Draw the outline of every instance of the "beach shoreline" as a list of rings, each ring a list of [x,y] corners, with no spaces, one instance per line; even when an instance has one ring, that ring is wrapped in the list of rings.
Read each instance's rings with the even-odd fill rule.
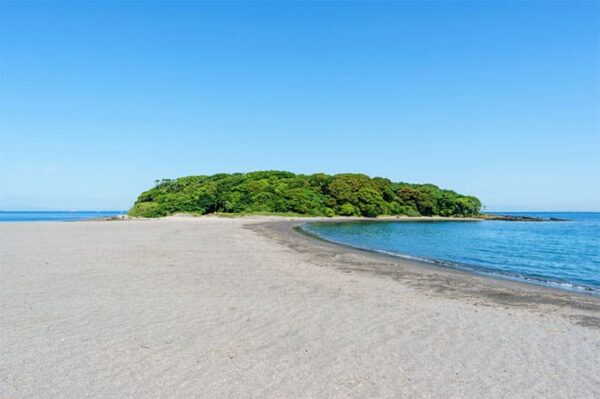
[[[442,270],[451,274],[456,273],[462,276],[466,275],[473,276],[477,276],[492,280],[497,284],[500,282],[504,283],[508,282],[510,288],[521,290],[530,291],[539,288],[544,292],[550,292],[558,294],[573,294],[578,296],[598,298],[600,295],[596,292],[590,290],[566,288],[543,283],[533,280],[512,278],[504,275],[481,271],[474,268],[461,267],[461,265],[450,261],[420,258],[402,254],[390,253],[367,248],[363,248],[344,243],[331,240],[309,230],[306,225],[313,222],[309,221],[304,223],[295,223],[290,227],[300,234],[305,235],[313,239],[324,241],[338,247],[354,250],[368,254],[382,256],[389,260],[394,260],[400,263],[409,263],[425,269],[432,268],[436,271]],[[331,222],[344,222],[335,220]],[[318,224],[322,221],[316,221]]]
[[[313,254],[313,261],[318,263],[318,258],[333,257],[349,254],[364,257],[363,262],[353,270],[369,272],[378,275],[387,276],[395,280],[410,284],[427,281],[424,287],[431,291],[441,292],[448,295],[455,290],[455,296],[464,297],[470,295],[476,298],[485,298],[502,305],[515,304],[523,305],[544,303],[559,306],[568,306],[579,309],[588,309],[600,312],[600,297],[592,293],[565,289],[506,278],[498,276],[459,269],[417,259],[402,258],[394,255],[351,246],[325,239],[302,228],[306,223],[317,222],[343,222],[347,219],[334,219],[294,220],[281,220],[249,225],[253,230],[299,251]],[[411,218],[412,221],[423,221],[423,218]],[[355,221],[370,221],[367,219],[359,218]],[[364,267],[365,263],[371,264],[368,268]],[[441,218],[448,221],[454,218]],[[600,317],[597,321],[600,327]]]
[[[247,218],[177,217],[147,220],[22,223],[0,223],[1,313],[0,397],[80,397],[91,396],[148,397],[398,397],[594,397],[600,395],[600,301],[596,297],[479,276],[352,249],[302,235],[293,229],[306,218],[251,217]]]

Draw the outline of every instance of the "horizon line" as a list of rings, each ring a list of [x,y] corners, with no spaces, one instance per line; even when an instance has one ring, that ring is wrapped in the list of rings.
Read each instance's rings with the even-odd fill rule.
[[[126,212],[130,209],[28,209],[0,209],[0,212],[71,212]],[[520,210],[488,210],[480,212],[482,213],[499,213],[503,212],[510,213],[514,212],[529,213],[600,213],[600,210]]]

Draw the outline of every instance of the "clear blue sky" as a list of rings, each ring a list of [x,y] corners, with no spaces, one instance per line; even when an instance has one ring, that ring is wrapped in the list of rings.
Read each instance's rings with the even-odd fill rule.
[[[280,169],[303,173],[361,172],[407,182],[428,182],[480,197],[490,210],[600,210],[600,39],[598,2],[265,3],[1,2],[1,70],[0,209],[126,209],[155,179],[222,172]]]

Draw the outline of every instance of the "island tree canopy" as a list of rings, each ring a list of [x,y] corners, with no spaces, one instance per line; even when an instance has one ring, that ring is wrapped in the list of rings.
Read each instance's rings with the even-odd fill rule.
[[[311,216],[362,216],[373,217],[381,215],[436,216],[470,216],[480,213],[481,203],[476,197],[462,195],[450,190],[444,190],[430,184],[395,183],[380,177],[371,178],[363,174],[344,174],[330,175],[322,174],[304,175],[281,171],[261,171],[249,173],[219,174],[208,176],[193,176],[156,181],[156,186],[141,194],[129,212],[130,216],[157,217],[181,212],[198,214],[219,213],[290,213]]]

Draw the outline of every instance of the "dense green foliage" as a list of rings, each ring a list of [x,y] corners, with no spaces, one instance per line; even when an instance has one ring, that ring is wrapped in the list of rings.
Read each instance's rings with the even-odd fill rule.
[[[379,215],[470,216],[479,213],[481,205],[476,197],[462,195],[427,184],[394,183],[387,179],[378,177],[372,178],[362,174],[339,174],[334,176],[323,174],[301,175],[280,171],[262,171],[253,173],[218,174],[211,176],[194,176],[156,181],[156,186],[140,195],[129,214],[133,216],[156,217],[182,212],[199,214],[216,213],[291,213],[315,216],[361,216],[374,217]]]

